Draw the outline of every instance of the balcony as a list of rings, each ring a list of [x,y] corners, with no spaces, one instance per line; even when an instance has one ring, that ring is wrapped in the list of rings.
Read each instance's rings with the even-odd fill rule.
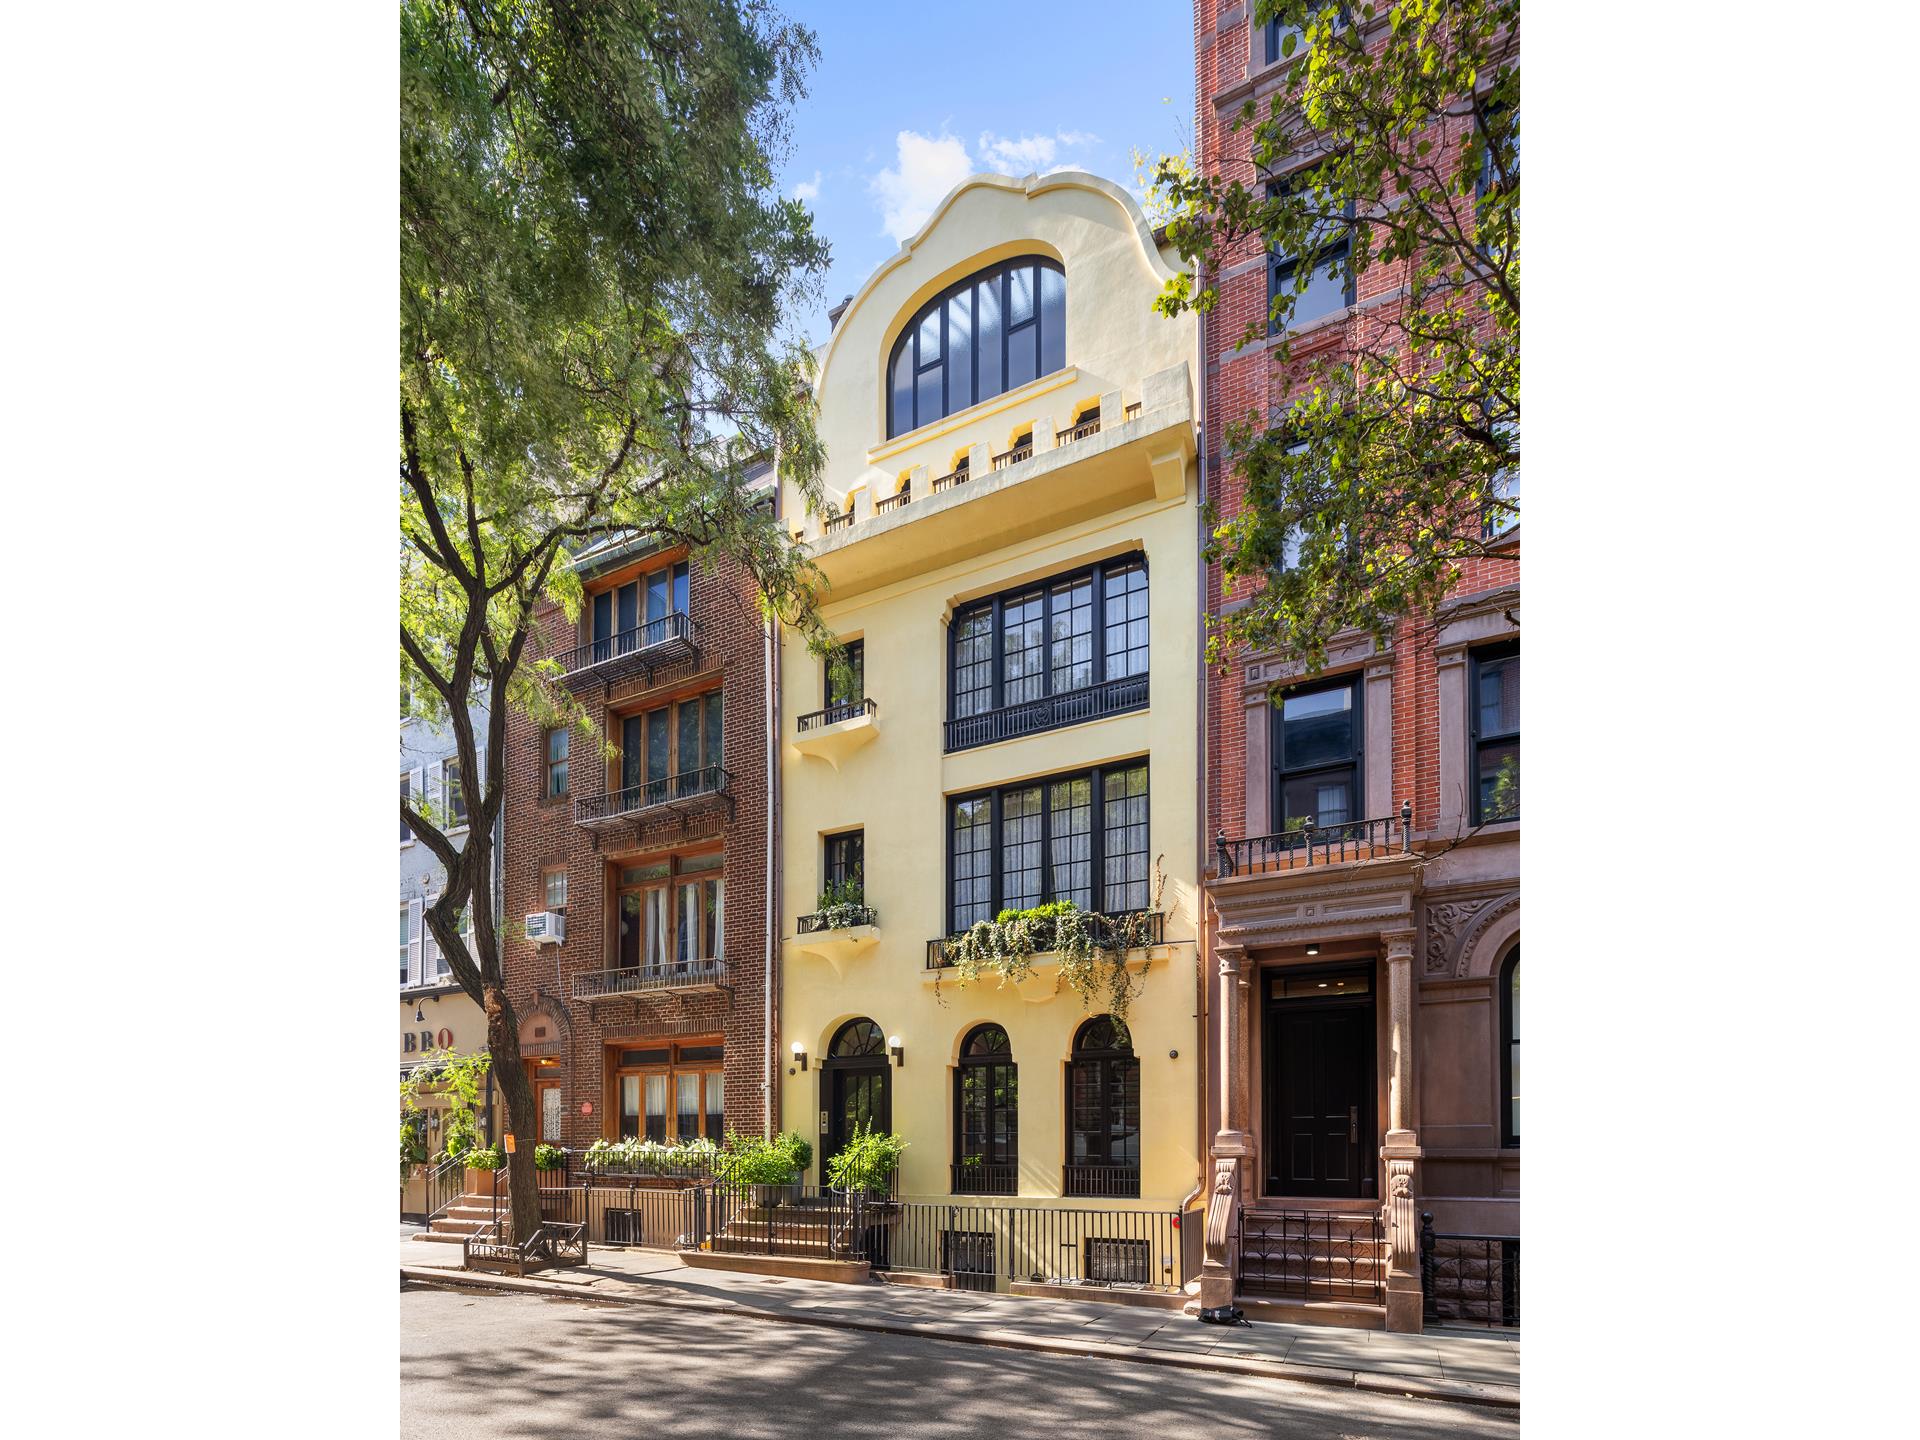
[[[1148,704],[1149,675],[1143,673],[1106,681],[1088,688],[945,721],[945,751],[950,753],[1140,709]]]
[[[1222,830],[1216,837],[1216,872],[1219,879],[1359,863],[1411,854],[1412,806],[1408,801],[1395,816],[1317,826],[1310,819],[1302,826],[1284,832],[1230,841]]]
[[[1165,913],[1161,911],[1129,911],[1110,916],[1100,915],[1091,917],[1096,923],[1096,928],[1105,927],[1109,936],[1114,921],[1124,916],[1141,915],[1146,917],[1145,947],[1151,948],[1165,945]],[[951,936],[927,942],[926,969],[931,972],[949,968],[955,963],[949,951],[959,937]],[[1049,950],[1035,953],[1036,964],[1057,953]]]
[[[569,685],[609,683],[643,673],[650,679],[658,669],[695,658],[698,653],[695,637],[697,628],[688,614],[675,612],[634,628],[578,646],[552,657],[561,666],[563,682]]]
[[[731,772],[714,765],[647,782],[599,796],[584,797],[576,801],[576,823],[588,829],[601,829],[652,812],[691,809],[724,800],[730,803]]]
[[[1063,1195],[1068,1197],[1137,1198],[1140,1194],[1140,1172],[1137,1162],[1130,1164],[1068,1164],[1063,1167]]]
[[[728,971],[724,957],[711,957],[676,961],[655,965],[640,965],[614,968],[574,976],[571,997],[577,1000],[589,1000],[672,991],[685,993],[715,991],[727,989]]]
[[[912,498],[912,488],[910,482],[891,495],[877,497],[874,502],[874,511],[876,515],[884,515],[901,508],[910,503]]]
[[[823,532],[828,533],[851,528],[855,518],[852,509],[836,515],[831,515],[825,518],[822,525]]]
[[[996,472],[1032,458],[1034,451],[1033,441],[1029,438],[1022,443],[1013,447],[1007,451],[992,455],[992,467]]]
[[[984,983],[1004,984],[1028,1003],[1043,1003],[1053,999],[1061,992],[1060,964],[1062,956],[1057,949],[1038,950],[1032,957],[1029,972],[1018,981],[1003,982],[990,971],[981,977]],[[1166,962],[1170,953],[1165,947],[1165,913],[1156,911],[1128,912],[1144,916],[1146,921],[1144,943],[1128,951],[1123,959],[1131,972],[1146,971],[1155,961]],[[942,983],[958,983],[951,977],[957,940],[956,936],[928,941],[922,980],[938,990]],[[1109,925],[1118,917],[1098,916],[1095,923]]]
[[[932,482],[932,493],[939,494],[965,483],[971,476],[970,460],[963,459],[952,472],[935,478]]]
[[[950,1166],[951,1178],[951,1193],[957,1195],[981,1195],[1012,1196],[1018,1194],[1018,1166],[1014,1163],[986,1163],[982,1157],[975,1156]]]
[[[1101,418],[1097,407],[1093,412],[1083,418],[1069,429],[1056,432],[1056,441],[1060,446],[1087,438],[1099,433],[1101,426]]]
[[[844,975],[846,964],[877,947],[880,937],[878,911],[871,906],[844,906],[832,912],[819,912],[798,917],[794,936],[783,941],[783,948],[795,954],[807,954],[828,962],[837,977]]]
[[[845,758],[877,738],[877,704],[871,697],[840,703],[798,717],[794,748],[799,754],[825,760],[837,771]]]

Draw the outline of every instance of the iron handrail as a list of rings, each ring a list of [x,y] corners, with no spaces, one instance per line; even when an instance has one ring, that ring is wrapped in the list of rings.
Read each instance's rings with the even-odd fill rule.
[[[1408,800],[1397,815],[1316,826],[1310,816],[1301,827],[1265,835],[1229,841],[1223,829],[1216,834],[1217,874],[1222,878],[1316,865],[1341,864],[1411,852],[1413,809]],[[1396,847],[1393,833],[1397,824],[1399,834]]]
[[[577,999],[724,984],[728,974],[727,961],[721,956],[672,960],[660,963],[611,968],[579,974],[573,977],[572,998]]]
[[[803,734],[811,730],[866,715],[877,715],[877,702],[870,697],[857,700],[839,702],[800,716],[797,723],[798,732]]]
[[[799,916],[796,921],[796,934],[822,933],[835,928],[850,928],[854,926],[878,926],[879,920],[877,908],[863,904],[836,907],[835,911],[821,911]],[[828,923],[832,918],[840,921],[838,925]]]
[[[732,774],[720,765],[709,765],[596,796],[582,797],[576,801],[576,822],[590,823],[706,797],[725,795],[730,789]]]
[[[677,611],[616,634],[596,639],[562,652],[554,657],[560,664],[563,675],[574,675],[616,658],[642,654],[656,647],[681,642],[692,645],[696,627],[688,613]]]
[[[949,719],[944,722],[945,749],[948,753],[1118,714],[1147,706],[1150,698],[1149,675],[1145,672],[1106,680],[1078,689]]]

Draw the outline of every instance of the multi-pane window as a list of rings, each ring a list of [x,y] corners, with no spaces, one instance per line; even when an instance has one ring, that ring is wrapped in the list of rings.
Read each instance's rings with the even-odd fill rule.
[[[1351,676],[1323,685],[1289,691],[1274,712],[1272,814],[1275,833],[1300,831],[1308,824],[1320,830],[1361,820],[1361,763],[1364,734],[1360,718],[1359,676]]]
[[[928,302],[902,331],[889,360],[888,437],[900,435],[1065,367],[1065,276],[1057,261],[1024,256],[971,276]]]
[[[461,780],[459,760],[455,757],[449,757],[441,761],[441,789],[445,810],[449,820],[449,829],[463,829],[468,823],[466,800]]]
[[[643,627],[654,626],[671,614],[688,614],[689,563],[683,561],[657,568],[622,585],[599,592],[591,598],[591,623],[595,662],[664,638],[663,626],[641,634]]]
[[[1504,1042],[1502,1061],[1503,1144],[1517,1147],[1520,1142],[1519,1086],[1520,1082],[1520,1035],[1519,1012],[1520,988],[1520,951],[1517,944],[1503,964],[1500,982],[1501,1019]]]
[[[1149,657],[1147,569],[1143,558],[1134,554],[970,604],[957,612],[952,623],[951,716],[960,719],[1088,689],[1099,682],[1147,674]]]
[[[855,640],[844,644],[844,659],[837,664],[830,662],[827,667],[826,686],[827,704],[829,708],[854,704],[864,699],[864,640]]]
[[[851,887],[862,887],[864,879],[864,830],[855,830],[825,837],[825,877],[828,889],[843,891]]]
[[[617,1121],[619,1138],[643,1138],[660,1143],[706,1137],[719,1142],[724,1136],[724,1073],[722,1044],[709,1042],[616,1049],[610,1055],[617,1099]]]
[[[1282,294],[1295,296],[1286,326],[1298,328],[1353,305],[1355,298],[1353,278],[1347,266],[1351,249],[1353,205],[1349,197],[1341,214],[1319,221],[1306,244],[1293,251],[1270,250],[1267,261],[1269,306]],[[1311,170],[1288,181],[1276,182],[1269,188],[1269,195],[1293,194],[1310,195],[1315,173]],[[1294,295],[1303,265],[1312,271],[1303,290]],[[1284,327],[1275,319],[1269,325],[1269,333],[1278,333]]]
[[[672,776],[694,776],[708,767],[720,765],[722,732],[722,692],[717,690],[621,719],[620,788],[626,791],[642,785],[655,786],[666,799]]]
[[[1017,1190],[1018,1103],[1016,1070],[1007,1033],[997,1024],[984,1024],[970,1032],[963,1043],[958,1064],[954,1150],[954,1192],[984,1194],[1014,1194]]]
[[[660,972],[670,966],[682,972],[720,956],[724,932],[723,854],[716,852],[622,868],[618,876],[617,925],[615,967]]]
[[[1519,818],[1520,757],[1520,664],[1517,640],[1472,653],[1472,691],[1471,718],[1474,776],[1474,824],[1480,824]]]
[[[1002,909],[1024,909],[1054,900],[1069,900],[1082,909],[1115,913],[1146,908],[1149,902],[1148,767],[1144,762],[1131,762],[1078,774],[1058,776],[950,801],[950,933],[961,933],[979,920],[992,920]],[[1101,797],[1096,824],[1094,796]]]
[[[566,726],[546,731],[544,739],[544,774],[543,793],[548,799],[560,798],[568,795],[568,771],[570,747],[570,731]]]
[[[1075,1038],[1069,1070],[1068,1159],[1066,1194],[1137,1193],[1140,1152],[1140,1073],[1126,1024],[1111,1016],[1097,1016],[1084,1023]]]
[[[410,980],[413,937],[412,911],[410,904],[403,904],[399,907],[400,927],[399,960],[400,982],[404,987]]]
[[[1300,38],[1305,33],[1302,26],[1288,23],[1276,18],[1266,21],[1264,55],[1266,63],[1273,64],[1284,58],[1290,60],[1300,53]],[[1337,28],[1344,28],[1350,19],[1347,8],[1343,3],[1335,22]],[[1290,53],[1283,55],[1283,38],[1290,34],[1296,37],[1295,45]]]
[[[543,907],[549,911],[560,911],[565,909],[567,904],[567,872],[565,868],[553,868],[542,871],[543,897]]]

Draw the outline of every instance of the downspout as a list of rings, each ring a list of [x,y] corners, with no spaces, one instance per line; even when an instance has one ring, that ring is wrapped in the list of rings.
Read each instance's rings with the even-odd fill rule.
[[[779,808],[778,776],[776,766],[780,728],[776,631],[773,615],[763,616],[763,663],[765,690],[767,824],[763,980],[763,1138],[770,1140],[774,1134],[776,1101],[773,1058],[776,1043],[775,1018],[775,920],[780,911],[777,831]],[[781,486],[776,472],[773,488],[773,507],[776,528],[781,528]]]
[[[1209,735],[1207,636],[1208,573],[1204,558],[1205,540],[1202,517],[1208,496],[1207,355],[1207,315],[1196,316],[1198,344],[1196,382],[1199,441],[1197,448],[1198,484],[1195,537],[1196,553],[1196,615],[1199,664],[1196,676],[1196,752],[1200,782],[1196,787],[1196,870],[1197,896],[1195,1046],[1200,1078],[1196,1088],[1197,1172],[1194,1187],[1181,1201],[1181,1213],[1208,1188],[1210,1145],[1206,1121],[1210,1079],[1210,1052],[1208,1044],[1208,978],[1211,955],[1210,897],[1207,892],[1208,828],[1213,781],[1208,745]]]

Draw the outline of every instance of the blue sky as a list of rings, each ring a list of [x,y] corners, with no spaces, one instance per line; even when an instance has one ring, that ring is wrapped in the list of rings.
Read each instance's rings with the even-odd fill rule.
[[[794,121],[793,148],[781,186],[807,200],[834,255],[824,289],[829,305],[853,290],[916,229],[956,180],[977,169],[1016,173],[1080,167],[1132,187],[1131,148],[1152,154],[1184,148],[1190,141],[1193,79],[1192,6],[1179,0],[1139,0],[1061,9],[991,0],[955,5],[917,5],[908,0],[785,0],[784,11],[816,32],[822,55]],[[818,344],[827,334],[824,310],[800,318],[809,340]]]

